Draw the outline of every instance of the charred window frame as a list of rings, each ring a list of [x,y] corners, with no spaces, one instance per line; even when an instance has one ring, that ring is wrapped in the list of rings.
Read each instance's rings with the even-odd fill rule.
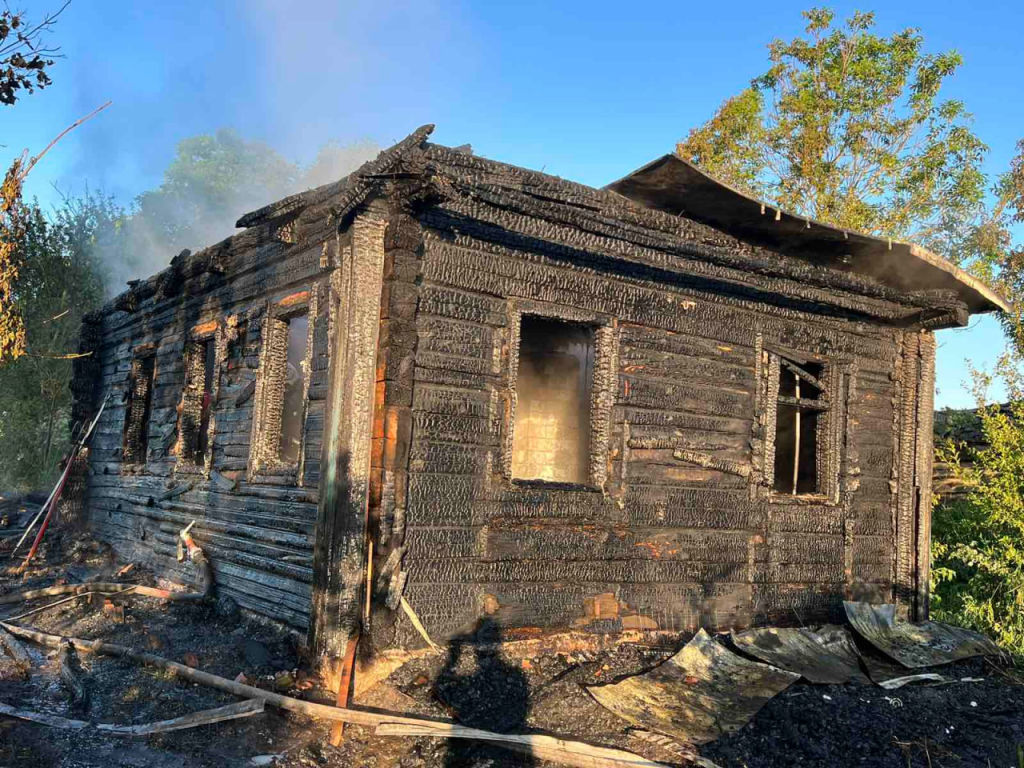
[[[145,464],[148,456],[149,428],[156,369],[155,364],[155,349],[151,347],[135,350],[132,361],[127,396],[123,441],[123,459],[126,464]]]
[[[270,305],[263,328],[256,398],[258,413],[254,413],[254,431],[251,450],[251,473],[256,479],[260,476],[287,476],[299,479],[305,445],[305,426],[308,393],[312,331],[311,317],[315,316],[315,307],[310,306],[310,291],[301,291]]]
[[[771,500],[783,502],[798,499],[835,504],[839,502],[839,479],[847,428],[848,398],[852,369],[849,363],[816,358],[788,351],[765,350],[764,354],[766,387],[763,392],[764,451],[761,480]]]
[[[501,446],[501,473],[506,482],[516,485],[556,484],[603,490],[607,480],[611,412],[615,394],[618,347],[618,326],[615,318],[586,311],[529,301],[518,300],[510,302],[506,346],[507,356],[503,436]],[[517,437],[517,428],[525,423],[527,405],[520,390],[522,374],[530,365],[537,374],[536,355],[544,353],[544,343],[532,343],[530,339],[546,329],[564,333],[563,340],[578,345],[574,355],[564,348],[559,353],[562,359],[551,361],[554,368],[565,367],[574,377],[575,387],[565,386],[562,394],[568,398],[574,387],[578,393],[580,410],[577,423],[584,432],[577,443],[579,463],[571,473],[561,472],[540,476],[538,472],[523,469],[523,464],[517,454],[523,440],[557,440],[557,436],[525,435],[521,428]],[[569,365],[569,356],[576,360],[575,365]]]
[[[177,471],[205,471],[211,461],[213,438],[213,408],[217,393],[219,364],[218,343],[221,329],[216,325],[205,324],[195,331],[186,343],[184,355],[184,382],[180,407],[178,457]]]

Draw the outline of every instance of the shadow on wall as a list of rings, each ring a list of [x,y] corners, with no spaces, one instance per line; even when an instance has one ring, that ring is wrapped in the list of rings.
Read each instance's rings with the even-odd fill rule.
[[[437,680],[436,695],[451,710],[456,722],[464,726],[504,733],[522,731],[529,708],[529,691],[526,677],[522,670],[505,662],[494,649],[502,638],[501,628],[492,618],[482,617],[472,631],[452,638],[446,662]],[[537,764],[532,756],[495,745],[467,739],[449,739],[444,766],[450,768],[489,765],[508,767],[533,766]]]

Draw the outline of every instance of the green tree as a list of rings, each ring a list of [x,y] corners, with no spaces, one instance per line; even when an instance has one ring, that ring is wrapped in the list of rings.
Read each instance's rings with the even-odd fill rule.
[[[933,515],[932,569],[935,616],[990,633],[1006,650],[1024,658],[1024,319],[1020,310],[1024,302],[1024,245],[1014,239],[1014,226],[1024,223],[1024,140],[1008,171],[999,177],[992,191],[995,203],[974,234],[980,256],[976,270],[1015,301],[1014,312],[1003,314],[1002,321],[1009,342],[993,373],[974,371],[974,392],[978,408],[964,426],[983,435],[983,448],[973,447],[957,435],[958,429],[938,444],[938,458],[949,463],[959,480],[970,490],[966,500],[936,505]],[[995,379],[1003,383],[1009,402],[1005,406],[988,404],[988,390]]]
[[[958,263],[977,260],[975,230],[983,216],[987,180],[980,167],[988,149],[970,129],[970,116],[961,100],[939,98],[942,85],[963,63],[958,52],[926,53],[920,31],[910,28],[886,37],[873,33],[875,14],[857,12],[841,27],[831,10],[818,8],[805,12],[806,34],[789,41],[775,40],[768,46],[770,67],[745,90],[724,102],[711,119],[679,142],[676,153],[719,178],[783,208],[834,225],[901,239],[912,239]]]
[[[49,220],[36,203],[25,206],[24,231],[18,245],[24,261],[13,299],[26,327],[27,348],[24,355],[0,368],[0,444],[0,488],[34,489],[44,486],[56,476],[59,462],[69,446],[68,420],[71,404],[69,384],[82,316],[103,301],[102,275],[94,254],[95,239],[118,213],[110,201],[90,195],[82,200],[70,200]]]
[[[185,248],[195,251],[235,233],[235,223],[241,214],[305,189],[339,179],[377,152],[376,144],[365,141],[345,146],[332,142],[323,145],[310,165],[306,166],[288,160],[265,143],[246,140],[233,130],[223,129],[182,140],[177,146],[174,157],[164,172],[161,186],[138,195],[117,230],[117,237],[106,242],[101,250],[111,273],[110,289],[118,293],[128,279],[144,278],[166,267],[171,258]]]
[[[1024,224],[1024,138],[1017,145],[1017,152],[1007,171],[998,178],[991,191],[994,203],[990,210],[974,228],[972,234],[973,249],[978,255],[971,269],[1008,298],[1015,305],[1012,312],[1003,314],[1001,318],[1006,335],[1019,354],[1024,354],[1024,267],[1024,243],[1014,240],[1014,229]]]
[[[161,187],[138,196],[132,218],[138,223],[143,223],[168,251],[200,247],[231,233],[223,233],[224,223],[230,220],[232,224],[247,206],[257,207],[284,196],[297,185],[302,171],[297,165],[289,162],[265,143],[246,141],[232,130],[224,129],[212,134],[200,135],[182,140],[177,146],[175,157],[165,170]]]

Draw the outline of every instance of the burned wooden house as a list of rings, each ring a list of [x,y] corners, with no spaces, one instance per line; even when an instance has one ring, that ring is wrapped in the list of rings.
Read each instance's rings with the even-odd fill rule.
[[[845,597],[898,602],[916,617],[927,614],[935,329],[965,325],[969,314],[1006,309],[1005,301],[952,265],[915,246],[845,231],[774,209],[714,180],[675,156],[663,157],[601,190],[428,143],[428,125],[346,178],[243,215],[239,233],[196,254],[183,253],[155,277],[137,283],[85,321],[75,382],[76,418],[83,419],[109,398],[88,456],[88,525],[125,557],[146,562],[172,581],[192,578],[175,560],[176,533],[189,522],[214,567],[217,590],[243,607],[307,631],[321,657],[336,657],[365,614],[395,644],[420,642],[403,600],[436,640],[470,630],[484,616],[513,634],[563,628],[600,633],[734,627],[826,619]]]

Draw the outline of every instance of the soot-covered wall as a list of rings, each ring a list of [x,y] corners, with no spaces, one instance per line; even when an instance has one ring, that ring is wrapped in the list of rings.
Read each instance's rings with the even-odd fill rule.
[[[710,292],[686,277],[685,267],[661,282],[629,262],[606,259],[622,242],[553,226],[543,217],[515,216],[504,208],[454,196],[417,215],[389,222],[403,242],[387,254],[379,369],[378,494],[371,501],[378,522],[377,557],[431,634],[441,638],[469,630],[486,615],[515,632],[541,628],[684,630],[826,620],[849,598],[913,602],[926,535],[917,523],[923,456],[919,426],[929,408],[934,344],[930,333],[854,319],[827,305],[812,313],[782,294],[770,302],[750,301],[741,290]],[[520,320],[526,315],[587,327],[596,335],[590,414],[589,466],[581,484],[527,482],[514,471]],[[827,370],[831,411],[819,417],[819,493],[796,497],[771,490],[772,449],[779,359],[818,361],[813,370]],[[418,642],[411,626],[399,613],[397,642]],[[401,568],[385,561],[398,546]],[[475,162],[446,154],[448,162]]]
[[[230,597],[243,607],[303,630],[309,626],[314,533],[320,477],[320,460],[329,359],[330,285],[337,235],[331,231],[319,241],[298,244],[281,220],[249,230],[199,253],[177,256],[169,269],[137,285],[86,320],[82,335],[82,350],[92,354],[75,368],[76,419],[94,413],[101,396],[109,395],[90,448],[86,473],[88,521],[96,536],[110,543],[122,558],[151,566],[158,575],[186,585],[196,578],[190,566],[175,562],[177,532],[195,519],[192,534],[213,565],[217,595]],[[267,422],[280,422],[281,399],[287,376],[267,376],[289,345],[274,335],[274,329],[296,315],[305,318],[300,363],[287,372],[302,391],[301,447],[294,461],[279,461],[280,428],[267,428]]]

